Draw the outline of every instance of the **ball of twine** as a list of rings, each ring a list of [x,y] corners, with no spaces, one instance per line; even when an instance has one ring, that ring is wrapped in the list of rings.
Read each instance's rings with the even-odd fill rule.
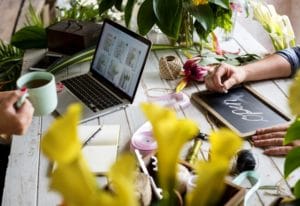
[[[179,58],[175,56],[167,56],[165,57],[161,57],[159,63],[160,74],[161,78],[168,80],[172,80],[176,79],[179,75],[182,67],[182,64]]]

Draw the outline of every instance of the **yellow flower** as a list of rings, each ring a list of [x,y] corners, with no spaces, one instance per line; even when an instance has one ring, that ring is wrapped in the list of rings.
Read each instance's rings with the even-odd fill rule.
[[[289,89],[289,105],[291,110],[294,115],[300,115],[300,103],[299,105],[300,99],[300,72],[298,72],[295,78],[295,79],[291,85]]]
[[[193,0],[193,4],[196,5],[201,5],[208,4],[208,0]]]
[[[217,160],[220,158],[225,158],[229,160],[234,156],[237,150],[241,147],[242,143],[242,141],[240,137],[230,130],[225,128],[224,128],[212,133],[209,138],[211,145],[210,153],[210,157],[212,161]]]
[[[193,121],[185,119],[177,119],[175,112],[170,109],[164,108],[154,104],[148,104],[144,103],[146,104],[142,104],[142,108],[146,116],[152,124],[154,137],[156,138],[158,146],[158,152],[157,156],[158,160],[159,181],[164,192],[163,196],[167,199],[173,194],[173,188],[175,188],[176,180],[177,163],[179,157],[179,153],[183,145],[184,144],[193,137],[199,132],[197,125]]]
[[[96,197],[100,191],[98,189],[96,180],[92,173],[90,172],[86,163],[80,154],[76,159],[76,160],[68,164],[59,164],[55,170],[52,174],[51,183],[50,187],[55,190],[60,192],[68,206],[90,205],[92,206],[96,199]]]
[[[113,190],[116,194],[117,195],[111,195],[109,196],[113,198],[110,204],[108,201],[106,205],[113,206],[118,206],[122,205],[131,206],[137,206],[139,205],[136,197],[134,181],[136,176],[135,169],[136,171],[136,162],[134,157],[130,154],[122,154],[118,159],[114,165],[112,167],[108,174],[108,179],[111,181]],[[100,205],[104,205],[103,203],[101,204],[97,204]]]
[[[230,165],[230,161],[235,154],[241,146],[242,142],[241,138],[234,133],[228,129],[220,129],[220,130],[211,134],[209,138],[211,143],[210,154],[210,162],[199,161],[196,165],[196,173],[198,176],[195,189],[186,196],[188,205],[195,205],[199,206],[214,205],[218,204],[218,202],[224,190],[224,185],[225,177],[228,173]]]
[[[79,104],[74,104],[69,107],[65,116],[59,118],[49,127],[48,131],[44,134],[43,139],[41,145],[43,152],[47,155],[50,160],[60,163],[68,163],[74,160],[77,156],[81,149],[81,144],[78,137],[77,130],[77,125],[79,121],[80,116],[81,108]]]
[[[53,122],[51,126],[44,136],[41,143],[43,152],[52,160],[56,162],[57,166],[53,172],[52,175],[50,184],[51,188],[61,193],[64,199],[64,202],[69,206],[80,206],[85,205],[92,206],[96,206],[100,205],[105,206],[117,206],[121,205],[128,206],[138,206],[138,202],[135,195],[134,184],[134,174],[136,166],[134,158],[130,155],[122,155],[112,167],[109,172],[108,176],[113,186],[113,192],[107,191],[99,188],[96,180],[94,176],[90,171],[87,164],[83,158],[77,132],[77,126],[81,109],[79,104],[76,104],[69,107],[66,114]]]
[[[225,184],[224,183],[224,179],[227,174],[228,170],[228,164],[224,159],[218,162],[200,162],[197,167],[197,176],[198,176],[195,189],[188,193],[186,197],[187,205],[192,206],[198,206],[217,205],[220,198],[223,193]]]

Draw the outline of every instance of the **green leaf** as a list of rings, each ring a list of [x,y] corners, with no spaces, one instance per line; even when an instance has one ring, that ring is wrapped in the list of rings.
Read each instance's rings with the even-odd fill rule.
[[[210,6],[208,4],[206,5],[202,5],[195,7],[190,8],[190,12],[196,19],[201,25],[205,32],[206,31],[211,31],[213,27],[214,23],[214,14]]]
[[[228,0],[209,0],[209,2],[213,3],[222,7],[226,9],[230,9],[230,3],[229,5],[230,1]]]
[[[22,49],[41,48],[46,48],[47,46],[47,40],[46,33],[45,29],[38,26],[27,26],[18,31],[13,35],[11,40],[11,44],[17,47]]]
[[[42,28],[44,27],[44,25],[42,19],[37,13],[30,2],[28,10],[28,13],[26,15],[26,21],[25,26],[38,26]]]
[[[101,14],[109,9],[115,5],[116,1],[117,0],[102,0],[99,5],[99,15],[101,15]]]
[[[240,62],[236,59],[226,59],[224,62],[231,65],[236,66],[240,65]]]
[[[93,60],[92,59],[95,51],[95,48],[94,47],[90,48],[89,48],[83,51],[81,51],[69,57],[64,58],[53,65],[50,66],[47,70],[47,72],[50,72],[54,74],[64,69],[68,66],[75,64],[84,62]]]
[[[124,0],[116,0],[115,5],[116,9],[120,10],[118,11],[123,11],[122,5],[123,1]]]
[[[153,10],[157,19],[156,25],[162,30],[163,33],[172,38],[177,39],[178,37],[179,32],[181,23],[182,15],[182,1],[180,0],[153,0]]]
[[[294,187],[294,191],[293,192],[296,198],[299,199],[300,197],[300,180],[298,180]]]
[[[287,178],[289,174],[293,172],[293,171],[299,167],[300,167],[300,163],[299,159],[300,155],[300,147],[297,147],[293,149],[287,154],[284,164],[284,174],[285,178]]]
[[[139,32],[142,35],[146,35],[151,29],[156,22],[156,18],[153,9],[153,0],[145,0],[140,7],[137,17],[137,21]]]
[[[136,0],[128,0],[125,8],[125,22],[127,27],[129,26],[131,17],[132,16],[132,12],[134,5],[136,2]]]
[[[211,57],[205,57],[207,58],[203,58],[199,63],[200,65],[205,66],[212,64],[220,63],[220,61],[215,58]]]
[[[286,134],[284,138],[284,144],[288,144],[294,141],[295,140],[296,140],[300,139],[299,135],[300,127],[300,118],[298,118],[300,117],[296,118],[294,122],[292,123],[288,129]]]

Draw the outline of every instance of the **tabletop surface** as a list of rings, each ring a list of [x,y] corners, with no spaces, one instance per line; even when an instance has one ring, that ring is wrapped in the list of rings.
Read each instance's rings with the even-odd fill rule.
[[[27,205],[31,206],[38,205],[57,205],[61,202],[61,198],[54,192],[50,191],[48,186],[49,180],[47,176],[49,165],[48,161],[41,152],[39,147],[42,134],[49,126],[55,117],[50,115],[42,117],[34,117],[33,121],[26,135],[22,136],[15,136],[13,139],[5,183],[2,205]],[[145,123],[146,120],[138,105],[142,102],[148,101],[150,92],[156,89],[160,90],[165,93],[170,89],[174,89],[179,80],[170,81],[161,79],[159,75],[159,59],[164,56],[171,55],[178,56],[183,62],[187,59],[180,51],[170,50],[165,51],[157,51],[151,52],[145,67],[137,92],[134,102],[128,107],[119,111],[83,123],[87,125],[116,124],[121,125],[119,147],[119,151],[128,150],[130,139],[136,130]],[[286,180],[283,177],[283,172],[284,158],[280,157],[269,157],[263,154],[261,149],[255,148],[245,139],[244,144],[244,149],[251,149],[257,162],[256,169],[260,176],[263,188],[259,190],[249,201],[249,205],[268,205],[275,200],[278,194],[283,195],[290,194],[289,186],[295,184],[296,176],[292,177]],[[290,115],[287,102],[287,96],[290,79],[280,79],[276,80],[263,81],[250,84],[252,88],[278,107],[285,113]],[[230,40],[222,43],[224,48],[233,51],[237,51],[240,47],[242,54],[243,52],[262,54],[267,52],[259,43],[238,24],[235,29],[234,37]],[[202,132],[209,133],[219,127],[205,109],[192,105],[184,107],[174,104],[174,108],[178,116],[192,119],[198,124]],[[60,73],[56,77],[57,81],[67,77],[73,76],[87,71],[90,65],[86,63],[68,69]],[[193,83],[183,90],[189,97],[195,92],[205,90],[204,83]],[[28,67],[39,53],[33,50],[24,60],[24,68]],[[201,153],[200,158],[207,158],[207,154],[209,149],[209,143],[205,141],[201,148]],[[159,41],[160,35],[154,34],[149,37]],[[266,190],[268,186],[274,189]]]

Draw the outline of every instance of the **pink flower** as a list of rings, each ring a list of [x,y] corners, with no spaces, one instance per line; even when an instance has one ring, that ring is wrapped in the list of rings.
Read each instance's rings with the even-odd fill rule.
[[[183,66],[184,71],[183,72],[184,77],[179,83],[176,88],[176,92],[180,92],[188,83],[189,81],[193,80],[200,81],[204,81],[204,78],[208,71],[207,72],[207,68],[204,67],[197,64],[201,59],[201,57],[195,57],[186,61],[184,65]]]
[[[199,57],[195,57],[186,61],[183,67],[184,69],[184,76],[189,80],[204,81],[204,77],[207,73],[207,69],[205,67],[198,65],[198,61],[199,62],[201,58]]]

